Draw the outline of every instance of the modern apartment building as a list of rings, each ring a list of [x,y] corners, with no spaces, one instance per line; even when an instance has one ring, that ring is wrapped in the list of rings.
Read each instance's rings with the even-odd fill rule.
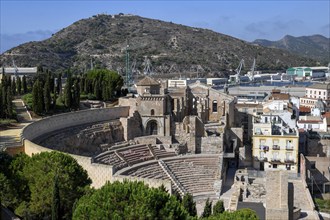
[[[299,131],[295,128],[291,128],[277,115],[260,115],[254,117],[253,122],[252,152],[253,160],[253,167],[259,170],[287,170],[291,172],[298,172],[298,157],[299,135]]]

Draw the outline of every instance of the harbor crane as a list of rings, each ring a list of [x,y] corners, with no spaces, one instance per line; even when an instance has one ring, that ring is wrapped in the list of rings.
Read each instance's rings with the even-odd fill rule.
[[[240,75],[242,68],[244,65],[244,59],[242,59],[239,64],[239,65],[235,71],[236,71],[236,74],[234,76],[235,80],[234,78],[236,84],[240,84]]]
[[[254,74],[256,62],[256,61],[254,57],[252,68],[251,66],[251,70],[248,74],[250,81],[253,82],[254,80]]]

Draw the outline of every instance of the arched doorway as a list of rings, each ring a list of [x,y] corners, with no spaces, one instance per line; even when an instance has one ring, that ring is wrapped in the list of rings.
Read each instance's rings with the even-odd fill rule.
[[[146,131],[147,135],[157,135],[158,133],[158,126],[157,121],[153,120],[149,121],[147,124]]]

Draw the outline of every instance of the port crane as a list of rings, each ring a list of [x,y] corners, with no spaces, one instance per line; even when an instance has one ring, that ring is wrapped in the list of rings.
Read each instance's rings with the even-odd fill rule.
[[[240,84],[240,75],[242,68],[244,65],[244,59],[242,59],[239,64],[236,70],[235,69],[236,74],[231,76],[230,75],[230,80],[231,84],[233,82],[235,82],[235,84]]]
[[[256,62],[256,61],[254,57],[252,68],[251,66],[251,70],[248,74],[250,81],[253,82],[254,80],[254,74]]]

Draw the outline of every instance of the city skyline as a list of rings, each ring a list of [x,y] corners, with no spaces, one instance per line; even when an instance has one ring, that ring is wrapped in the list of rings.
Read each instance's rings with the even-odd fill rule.
[[[66,27],[79,20],[87,18],[97,14],[116,14],[120,13],[137,15],[143,17],[161,20],[194,27],[210,29],[216,32],[232,36],[247,41],[252,41],[256,39],[278,40],[286,35],[299,36],[307,36],[316,34],[320,34],[329,37],[330,14],[329,1],[311,1],[307,0],[303,1],[133,1],[65,1],[6,1],[1,1],[1,53],[22,43],[30,41],[43,40],[49,37],[61,29]]]

